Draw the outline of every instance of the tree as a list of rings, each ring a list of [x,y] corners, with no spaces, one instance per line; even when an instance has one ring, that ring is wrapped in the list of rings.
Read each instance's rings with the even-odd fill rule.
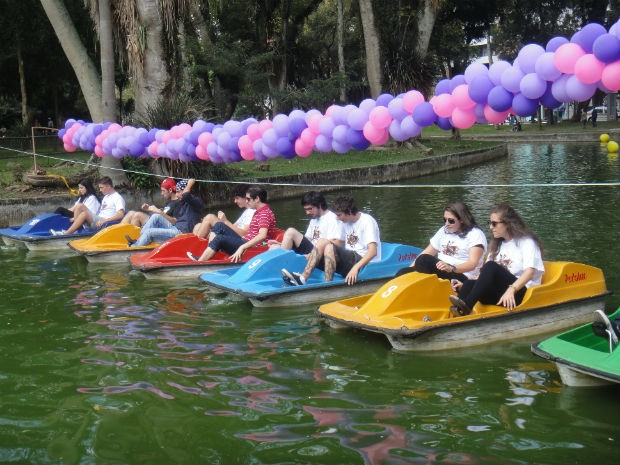
[[[368,83],[372,97],[376,99],[382,91],[381,52],[380,51],[380,36],[375,24],[372,0],[359,0],[359,9],[363,29]]]

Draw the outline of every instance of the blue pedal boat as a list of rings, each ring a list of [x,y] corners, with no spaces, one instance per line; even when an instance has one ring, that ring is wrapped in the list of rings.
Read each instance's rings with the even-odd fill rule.
[[[93,235],[95,231],[91,231],[81,228],[76,233],[69,235],[54,236],[50,232],[51,229],[56,230],[67,230],[71,225],[70,219],[61,215],[53,213],[47,213],[33,217],[21,226],[5,228],[0,229],[0,236],[6,245],[21,247],[36,251],[66,249],[69,241],[73,240],[80,237],[85,237]]]
[[[305,257],[288,250],[274,249],[259,255],[239,268],[230,268],[203,274],[199,278],[212,288],[240,295],[249,298],[254,307],[277,307],[303,305],[329,301],[372,292],[394,276],[399,269],[407,267],[423,250],[413,246],[394,243],[382,242],[382,261],[368,263],[358,275],[358,282],[353,285],[347,285],[342,275],[335,274],[332,282],[324,282],[324,272],[316,268],[304,286],[294,286],[285,282],[281,273],[282,269],[299,272],[303,271],[306,263]]]

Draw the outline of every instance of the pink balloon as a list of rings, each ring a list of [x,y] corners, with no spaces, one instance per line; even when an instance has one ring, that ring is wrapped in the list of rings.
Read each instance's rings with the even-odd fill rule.
[[[103,151],[101,146],[96,146],[94,149],[94,153],[99,157],[103,157],[104,155]]]
[[[436,114],[440,117],[446,118],[451,116],[455,106],[452,95],[450,94],[441,94],[432,98],[431,103]]]
[[[300,139],[299,139],[295,141],[295,153],[299,156],[304,158],[310,155],[312,151],[312,146],[307,145]]]
[[[297,140],[302,140],[304,144],[311,147],[314,146],[315,141],[316,141],[317,134],[313,132],[310,128],[305,128],[302,132],[299,139]]]
[[[260,127],[258,123],[253,123],[248,126],[247,131],[247,135],[254,141],[260,138],[261,134]],[[200,142],[200,137],[199,140]]]
[[[375,145],[381,145],[387,141],[388,136],[388,131],[382,128],[376,128],[370,121],[364,125],[363,133],[364,137],[370,142]],[[386,140],[381,143],[384,139]]]
[[[605,68],[605,63],[600,61],[592,54],[586,54],[579,58],[575,64],[575,69],[574,67],[575,74],[580,81],[587,84],[593,84],[598,82],[601,78],[602,73]]]
[[[261,135],[265,133],[264,132],[272,128],[273,126],[273,124],[271,120],[263,120],[259,122],[259,128]]]
[[[391,117],[387,108],[383,106],[377,106],[370,111],[369,116],[369,121],[377,128],[383,129],[387,128],[390,124],[393,118]]]
[[[321,121],[323,118],[322,114],[321,114],[317,112],[309,116],[307,121],[308,127],[312,132],[316,134],[320,134],[320,130],[319,126]]]
[[[559,71],[566,74],[574,74],[575,65],[578,59],[582,57],[585,53],[579,45],[574,43],[567,43],[560,46],[556,51],[554,57],[554,63]]]
[[[601,81],[604,86],[611,91],[616,92],[620,90],[620,60],[613,63],[606,65],[602,73],[601,77]]]
[[[469,88],[467,84],[461,84],[454,89],[452,93],[452,100],[455,106],[456,107],[465,110],[472,109],[477,103],[471,99],[469,95]]]
[[[200,145],[196,147],[196,156],[201,160],[208,161],[209,159],[206,148],[204,146],[200,146]]]
[[[452,114],[451,119],[453,126],[459,129],[467,129],[471,127],[475,124],[476,120],[476,116],[472,109],[466,110],[458,107],[454,109]]]
[[[424,97],[419,91],[415,90],[411,90],[406,93],[403,97],[403,107],[407,112],[411,114],[417,105],[424,101]]]
[[[202,146],[207,147],[209,143],[213,141],[213,136],[212,134],[208,132],[204,132],[199,135],[198,140],[198,144]]]
[[[484,115],[487,121],[492,124],[499,124],[505,121],[508,115],[509,111],[504,111],[500,112],[496,111],[488,105],[485,105],[484,110]]]

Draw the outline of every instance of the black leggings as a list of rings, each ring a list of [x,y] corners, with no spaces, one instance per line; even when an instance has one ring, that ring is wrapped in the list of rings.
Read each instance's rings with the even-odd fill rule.
[[[493,261],[489,261],[484,264],[477,280],[473,280],[465,281],[458,294],[461,299],[471,308],[479,301],[484,304],[489,305],[496,305],[510,284],[515,282],[517,278],[505,268]],[[517,306],[521,303],[528,288],[524,287],[515,293],[515,302]]]
[[[427,254],[421,254],[416,258],[414,266],[400,269],[395,276],[400,276],[404,274],[416,271],[421,273],[434,274],[443,279],[456,279],[462,282],[469,280],[464,274],[460,273],[440,271],[436,266],[440,260],[435,256]]]
[[[64,207],[58,207],[55,211],[54,213],[59,214],[65,217],[72,218],[73,218],[74,214],[73,211],[70,210]]]

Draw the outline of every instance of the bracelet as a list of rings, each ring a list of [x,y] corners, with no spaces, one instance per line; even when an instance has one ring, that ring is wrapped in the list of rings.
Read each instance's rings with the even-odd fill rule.
[[[455,265],[451,265],[451,270],[454,274],[456,271],[456,267]]]
[[[516,293],[518,290],[516,286],[513,285],[515,284],[510,284],[508,287],[514,288],[513,289]]]

